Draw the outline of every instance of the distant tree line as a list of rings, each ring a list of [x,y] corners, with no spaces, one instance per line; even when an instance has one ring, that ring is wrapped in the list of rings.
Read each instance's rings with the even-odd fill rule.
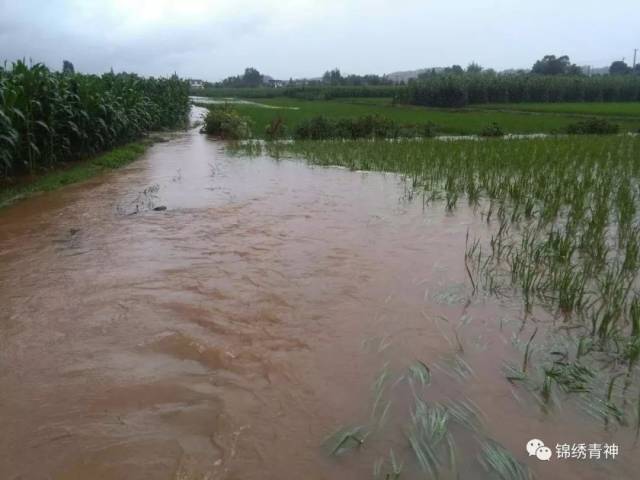
[[[343,76],[338,68],[325,72],[320,83],[325,85],[340,86],[357,86],[368,85],[372,86],[389,85],[394,85],[396,82],[387,77],[373,74],[363,75],[356,75],[352,74],[345,76]]]
[[[640,75],[640,64],[636,64],[634,67],[630,66],[623,61],[614,61],[611,65],[609,69],[610,75],[629,75],[633,74],[636,75]]]
[[[256,69],[252,67],[245,68],[244,75],[232,76],[227,78],[215,85],[221,87],[246,88],[255,88],[264,84],[264,76]]]
[[[440,107],[463,107],[469,104],[523,102],[640,101],[640,66],[631,67],[622,61],[613,62],[609,69],[609,75],[588,75],[566,55],[547,55],[534,63],[531,68],[498,73],[492,69],[485,69],[474,61],[465,68],[459,65],[424,71],[405,85],[394,82],[388,76],[370,75],[343,75],[339,69],[327,70],[321,78],[309,80],[290,80],[277,89],[264,89],[265,77],[254,68],[247,68],[242,76],[230,77],[212,88],[206,89],[203,93],[215,96],[223,93],[231,95],[229,88],[245,89],[235,93],[236,95],[260,97],[271,96],[285,96],[308,99],[329,99],[343,97],[374,97],[391,96],[398,103]]]
[[[389,85],[371,86],[367,85],[355,86],[334,86],[315,83],[310,84],[286,86],[282,88],[266,88],[262,87],[254,88],[208,87],[192,92],[198,95],[213,97],[269,98],[286,97],[308,100],[329,100],[339,98],[390,98],[395,96],[398,92],[406,87],[399,85]]]
[[[356,75],[352,74],[343,76],[337,68],[326,72],[320,79],[291,80],[284,82],[278,82],[278,86],[298,86],[302,85],[313,86],[319,86],[323,85],[332,86],[360,86],[369,85],[373,86],[388,85],[395,85],[394,81],[387,77],[373,74],[365,75]],[[205,87],[232,88],[256,88],[264,86],[274,86],[269,81],[270,77],[264,75],[254,68],[250,67],[245,69],[244,75],[231,76],[215,84],[211,84],[205,83]]]

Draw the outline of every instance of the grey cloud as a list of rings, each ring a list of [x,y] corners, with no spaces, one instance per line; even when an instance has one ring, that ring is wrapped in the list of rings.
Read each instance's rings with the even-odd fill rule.
[[[319,76],[325,69],[336,67],[355,73],[383,73],[392,71],[475,61],[497,69],[529,67],[536,58],[548,53],[569,54],[575,62],[601,65],[625,56],[629,59],[640,41],[632,11],[637,9],[635,0],[611,0],[605,4],[590,0],[540,0],[536,2],[517,0],[389,0],[345,0],[341,1],[283,0],[274,5],[252,0],[200,3],[203,11],[196,16],[167,14],[144,21],[147,11],[142,8],[127,10],[127,3],[112,1],[92,2],[76,0],[22,1],[0,0],[0,59],[34,58],[58,69],[63,59],[70,59],[81,71],[102,72],[110,69],[135,71],[148,75],[167,75],[175,71],[182,75],[216,80],[238,72],[250,65],[276,77]],[[163,6],[169,5],[175,13],[180,3],[160,0],[152,4],[161,15]],[[183,2],[184,9],[192,8],[188,2]],[[129,0],[142,6],[142,0]]]

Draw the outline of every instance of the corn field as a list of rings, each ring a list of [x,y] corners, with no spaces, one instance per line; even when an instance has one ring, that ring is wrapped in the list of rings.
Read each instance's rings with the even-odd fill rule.
[[[28,65],[21,60],[9,66],[0,67],[0,179],[32,172],[99,152],[138,138],[147,131],[175,127],[185,122],[189,110],[188,83],[174,75],[170,78],[144,78],[128,73],[93,75],[60,73],[52,71],[42,64]]]
[[[640,76],[633,75],[625,76],[601,76],[521,75],[435,75],[412,83],[404,89],[398,90],[395,97],[396,102],[417,105],[437,107],[463,107],[470,104],[540,102],[613,102],[640,101]]]

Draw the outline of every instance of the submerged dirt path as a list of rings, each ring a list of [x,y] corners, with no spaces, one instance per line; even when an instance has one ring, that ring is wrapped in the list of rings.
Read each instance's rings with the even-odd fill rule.
[[[469,304],[463,258],[467,228],[479,228],[474,213],[462,209],[454,215],[404,199],[402,182],[395,176],[305,166],[298,162],[231,158],[222,146],[193,130],[151,147],[145,157],[123,170],[60,191],[26,200],[0,213],[0,479],[331,479],[372,478],[372,464],[392,446],[409,460],[410,452],[401,436],[372,438],[360,451],[335,460],[322,447],[323,439],[341,425],[368,420],[374,381],[382,367],[401,370],[418,360],[432,366],[459,351],[444,317],[452,323],[464,319],[465,361],[474,368],[472,374],[460,381],[433,368],[433,394],[436,398],[471,398],[486,415],[491,435],[540,474],[571,478],[603,478],[604,464],[538,464],[528,458],[523,445],[534,436],[548,442],[605,440],[611,437],[597,426],[584,426],[567,411],[551,417],[516,401],[501,371],[502,361],[514,355],[507,333],[500,332],[498,320],[518,315],[511,306],[486,299]],[[628,457],[614,465],[617,478],[631,478],[635,461]],[[404,418],[400,407],[387,421],[393,426]],[[462,478],[482,478],[471,470]],[[167,211],[150,210],[162,204]]]

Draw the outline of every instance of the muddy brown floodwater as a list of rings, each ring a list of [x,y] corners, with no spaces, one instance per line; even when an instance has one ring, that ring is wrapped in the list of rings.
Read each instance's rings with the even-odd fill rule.
[[[510,450],[540,478],[635,478],[639,466],[631,433],[605,430],[571,409],[546,413],[529,402],[520,402],[501,369],[504,360],[519,358],[503,320],[519,316],[519,306],[488,298],[466,302],[470,294],[463,261],[467,228],[481,228],[477,216],[461,207],[454,215],[406,198],[402,180],[394,175],[310,167],[299,161],[230,157],[221,143],[208,139],[194,128],[153,146],[143,158],[127,167],[87,182],[26,200],[0,212],[0,479],[372,479],[373,464],[391,448],[406,464],[406,478],[413,478],[411,454],[403,432],[405,389],[387,419],[388,430],[368,438],[360,448],[337,458],[328,454],[322,442],[340,426],[366,423],[371,411],[372,385],[383,368],[400,373],[418,360],[432,367],[433,382],[425,395],[434,399],[469,398],[485,413],[488,434]],[[524,444],[534,436],[550,444],[618,441],[621,453],[615,461],[541,461],[527,457]],[[451,329],[464,319],[459,335],[471,373],[459,379],[438,367],[459,352]],[[463,456],[461,478],[484,478],[477,462]]]

